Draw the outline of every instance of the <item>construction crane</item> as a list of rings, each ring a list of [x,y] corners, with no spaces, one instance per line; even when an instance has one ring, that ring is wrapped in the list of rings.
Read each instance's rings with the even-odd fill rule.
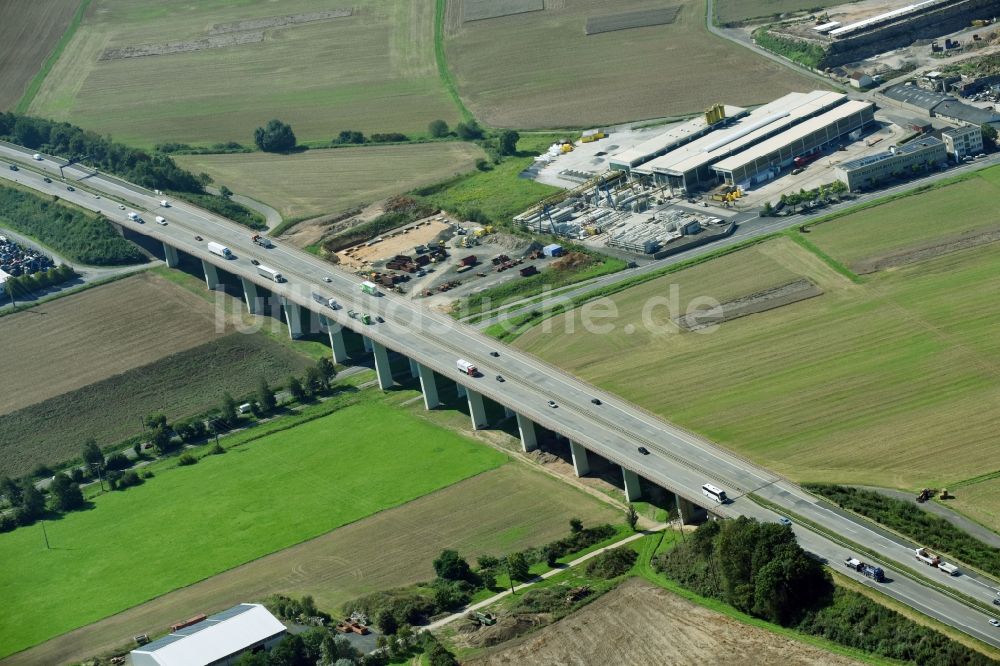
[[[617,210],[613,199],[611,195],[608,187],[606,181],[602,180],[601,183],[601,187],[603,190],[608,206],[614,210]]]
[[[548,222],[552,233],[557,234],[555,226],[550,214],[550,206],[546,203],[543,209],[543,215]]]
[[[69,167],[73,165],[91,157],[91,155],[85,155],[72,158],[68,160],[66,164],[59,166],[60,174],[60,178],[65,178],[63,171],[64,168]]]

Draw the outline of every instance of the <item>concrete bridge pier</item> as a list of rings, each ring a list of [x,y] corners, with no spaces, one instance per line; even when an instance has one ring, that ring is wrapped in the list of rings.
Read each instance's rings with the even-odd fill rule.
[[[584,476],[589,473],[590,469],[586,448],[583,446],[571,440],[570,443],[571,454],[575,472],[578,477]]]
[[[343,330],[339,325],[323,316],[321,319],[322,324],[329,336],[333,361],[337,363],[344,364],[349,361],[349,356],[346,349],[346,344]]]
[[[176,268],[179,264],[178,250],[174,247],[164,242],[163,247],[166,265],[170,268]]]
[[[366,335],[361,334],[364,350],[369,353],[373,352],[373,344],[371,340]]]
[[[420,376],[419,371],[419,365],[413,358],[408,358],[409,362],[410,372],[411,378],[415,379]]]
[[[641,497],[641,486],[639,476],[634,472],[623,467],[622,469],[624,486],[626,501],[631,502],[638,501]]]
[[[466,397],[467,393],[467,388],[462,384],[456,381],[457,391],[457,395],[459,398]]]
[[[533,450],[537,449],[537,436],[534,422],[518,412],[516,416],[523,451],[527,453]]]
[[[515,412],[507,406],[503,406],[504,414],[505,419],[512,418],[515,414]]]
[[[426,409],[429,410],[433,409],[440,404],[435,374],[432,369],[418,363],[418,370],[420,382]]]
[[[297,304],[288,300],[284,297],[281,297],[281,304],[284,309],[285,315],[290,337],[296,339],[302,337],[302,308]]]
[[[260,305],[260,299],[256,285],[252,282],[245,278],[241,278],[245,300],[249,313],[253,315],[258,314],[261,308]]]
[[[209,290],[221,290],[222,284],[219,278],[218,269],[212,264],[203,259],[202,262],[206,283]]]
[[[485,407],[482,394],[468,388],[467,396],[472,424],[474,430],[482,429],[488,424]]]
[[[376,369],[379,387],[383,390],[387,390],[395,385],[387,348],[383,345],[377,342],[370,341],[372,348]]]
[[[695,511],[695,505],[676,494],[675,496],[677,512],[682,524],[689,524],[693,519]]]

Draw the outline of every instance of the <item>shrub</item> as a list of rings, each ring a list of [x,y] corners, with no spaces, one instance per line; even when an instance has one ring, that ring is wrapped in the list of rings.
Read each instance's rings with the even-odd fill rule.
[[[637,552],[627,547],[623,547],[607,551],[596,557],[587,565],[587,574],[600,578],[609,579],[622,575],[628,572],[636,562],[638,556]]]
[[[120,471],[128,468],[132,466],[132,461],[126,456],[119,452],[110,454],[106,459],[105,465],[106,469],[114,471]]]
[[[188,453],[185,453],[180,456],[178,460],[178,466],[188,466],[196,464],[198,460],[196,457]]]
[[[297,142],[292,128],[288,124],[276,119],[272,119],[263,127],[259,127],[255,130],[254,139],[259,149],[266,152],[286,152],[295,148]]]
[[[123,490],[135,486],[141,485],[143,483],[143,479],[133,470],[129,470],[124,473],[117,481],[116,487],[112,489]]]

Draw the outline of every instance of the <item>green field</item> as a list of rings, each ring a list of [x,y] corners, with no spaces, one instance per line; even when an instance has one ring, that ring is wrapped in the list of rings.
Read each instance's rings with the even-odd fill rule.
[[[94,510],[72,514],[45,526],[52,549],[45,550],[40,524],[0,536],[0,558],[5,564],[0,575],[7,610],[0,621],[0,657],[19,650],[147,600],[428,493],[504,463],[505,455],[380,403],[363,403],[234,449],[224,456],[211,456],[194,465],[162,472],[142,486],[96,498]]]
[[[994,531],[1000,533],[1000,473],[995,473],[994,477],[989,479],[950,490],[956,499],[949,500],[947,504]]]
[[[612,296],[619,312],[613,332],[599,336],[576,325],[574,333],[563,336],[569,315],[559,316],[519,338],[518,345],[796,480],[868,484],[903,488],[940,487],[993,470],[983,461],[1000,460],[1000,444],[993,435],[1000,426],[1000,413],[986,406],[1000,402],[1000,385],[997,381],[1000,341],[994,330],[999,314],[1000,261],[992,244],[975,247],[872,274],[858,284],[841,275],[800,246],[784,239],[759,245]],[[944,240],[956,229],[934,217],[941,189],[897,200],[820,225],[804,236],[837,259],[860,261],[906,247],[927,248],[932,217]],[[681,284],[681,306],[688,295],[705,294],[724,301],[788,279],[789,273],[807,276],[826,292],[821,296],[725,323],[713,334],[649,332],[642,320],[642,307],[650,295],[668,296],[670,282]],[[988,187],[955,202],[948,220],[966,220],[996,197]],[[652,310],[653,321],[662,323],[663,311]],[[840,230],[855,238],[854,243],[841,241]],[[624,329],[629,323],[637,328],[631,336]]]
[[[474,169],[475,160],[484,157],[482,150],[473,144],[461,142],[441,142],[437,143],[314,150],[288,155],[253,153],[210,155],[179,155],[174,158],[181,166],[196,173],[208,172],[219,185],[225,185],[235,192],[247,194],[277,209],[285,219],[339,212],[350,207],[371,203],[406,190],[451,178]]]
[[[434,1],[394,2],[390,0],[289,0],[279,3],[257,0],[207,0],[193,4],[127,0],[94,0],[78,31],[50,73],[29,109],[34,114],[72,121],[86,128],[113,135],[116,140],[145,148],[166,140],[199,145],[232,140],[252,146],[254,129],[275,116],[291,124],[300,141],[328,141],[340,131],[424,133],[429,121],[440,118],[454,125],[460,115],[440,82],[434,56]],[[238,37],[243,43],[168,54],[100,60],[105,49],[174,43],[193,44],[209,39],[212,25],[272,17],[295,16],[338,9],[352,9],[351,16],[229,32],[220,38]]]

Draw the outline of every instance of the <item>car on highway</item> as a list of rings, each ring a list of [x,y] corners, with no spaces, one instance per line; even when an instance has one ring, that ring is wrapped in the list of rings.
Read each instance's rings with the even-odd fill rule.
[[[118,206],[120,210],[124,210],[127,208],[124,205],[120,204]]]
[[[323,278],[323,281],[327,283],[331,283],[332,282],[332,278],[328,276],[327,276]]]
[[[792,522],[789,518],[782,516],[778,518],[778,522],[782,525],[787,526],[792,526]]]
[[[260,264],[259,260],[253,259],[251,259],[251,261],[252,265],[257,266],[261,265]]]
[[[19,169],[18,165],[12,164],[10,166],[9,164],[9,169],[13,171],[18,171]]]
[[[650,451],[645,447],[641,446],[636,450],[643,455],[650,455]]]
[[[75,191],[75,189],[74,187],[70,185],[71,186],[67,186],[67,190],[73,192],[71,191]]]
[[[496,381],[501,382],[501,383],[506,381],[502,375],[497,375],[496,377]]]
[[[557,408],[558,406],[553,400],[549,400],[547,403],[550,408]]]
[[[386,321],[380,316],[376,316],[375,319],[377,323],[383,323]]]
[[[1000,620],[999,620],[992,618],[989,621],[990,624],[995,627],[1000,627]]]
[[[495,351],[491,351],[490,354],[493,357],[499,357],[499,352]]]
[[[597,405],[601,405],[602,403],[602,401],[600,399],[596,398],[592,398],[591,401],[592,404]]]
[[[34,159],[38,161],[42,161],[44,159],[43,158],[40,154],[36,153],[33,155],[33,159]]]
[[[44,177],[43,180],[46,183],[52,183],[52,182],[51,178],[48,177]]]
[[[202,241],[203,239],[200,235],[196,235],[195,238],[196,241]]]

